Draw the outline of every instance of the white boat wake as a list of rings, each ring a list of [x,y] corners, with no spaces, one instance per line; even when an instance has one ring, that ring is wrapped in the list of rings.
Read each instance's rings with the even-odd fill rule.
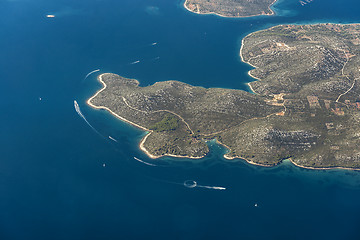
[[[100,69],[95,69],[97,70],[94,70],[90,72],[85,76],[84,80],[85,80],[92,74],[96,72],[100,71]]]
[[[114,138],[110,136],[108,136],[108,138],[115,142],[117,142],[119,141]]]
[[[76,100],[74,100],[74,106],[77,113],[88,125],[89,126],[90,126],[92,130],[96,132],[96,133],[102,137],[103,137],[88,121],[81,111],[79,106]]]
[[[188,188],[194,188],[196,187],[209,189],[218,190],[226,190],[226,188],[225,187],[215,186],[198,185],[196,181],[192,180],[187,180],[185,181],[184,181],[183,185]]]
[[[207,188],[207,189],[222,190],[226,190],[226,188],[225,187],[211,186],[203,186],[199,185],[198,187]]]
[[[134,157],[135,160],[144,164],[151,166],[157,166],[157,165],[146,162],[136,157]]]
[[[140,62],[138,59],[137,61],[135,61],[129,64],[131,65],[136,64]]]

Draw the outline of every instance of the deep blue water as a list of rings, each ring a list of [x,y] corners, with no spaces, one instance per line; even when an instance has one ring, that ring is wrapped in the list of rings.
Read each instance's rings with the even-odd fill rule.
[[[95,74],[84,81],[86,73],[98,68],[105,72],[112,72],[139,80],[143,86],[159,81],[173,79],[200,86],[248,89],[244,83],[252,80],[246,75],[250,67],[240,62],[239,51],[242,37],[251,32],[278,24],[330,22],[345,23],[360,22],[360,3],[355,0],[316,0],[302,7],[297,0],[283,0],[274,6],[278,16],[230,19],[207,15],[197,15],[183,10],[181,0],[1,0],[0,5],[0,111],[0,239],[277,239],[360,239],[360,173],[340,170],[320,171],[300,169],[287,162],[273,168],[252,166],[242,161],[227,161],[222,158],[225,149],[211,143],[211,153],[202,161],[163,159],[154,162],[161,167],[151,167],[135,161],[133,155],[151,162],[137,147],[144,132],[121,122],[107,113],[89,108],[84,102],[100,87]],[[199,184],[226,187],[226,191],[183,187],[182,182],[194,178]],[[84,115],[103,137],[95,133],[74,111],[73,99],[78,101]],[[107,138],[109,134],[120,141],[116,143]],[[45,18],[45,14],[56,14],[54,19]],[[129,63],[139,61],[138,65]]]

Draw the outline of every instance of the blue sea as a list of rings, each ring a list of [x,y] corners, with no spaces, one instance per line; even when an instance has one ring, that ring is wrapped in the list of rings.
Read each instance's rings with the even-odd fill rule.
[[[0,0],[0,150],[0,240],[21,239],[64,239],[69,240],[88,239],[177,239],[181,240],[200,239],[360,239],[360,172],[341,170],[308,170],[299,168],[286,161],[276,167],[268,168],[250,165],[241,160],[227,161],[222,156],[226,150],[210,141],[210,154],[202,160],[164,158],[151,161],[138,147],[139,142],[146,133],[115,118],[107,112],[93,109],[86,105],[86,101],[101,87],[95,78],[99,73],[110,72],[137,79],[145,86],[164,80],[179,80],[196,86],[230,88],[248,90],[246,83],[252,81],[247,74],[251,67],[241,62],[239,55],[242,38],[251,32],[280,24],[304,24],[324,22],[341,23],[360,22],[360,2],[356,0],[315,0],[303,6],[296,0],[280,0],[273,7],[277,15],[237,19],[225,18],[212,15],[199,15],[185,11],[180,0]],[[182,184],[187,180],[193,180],[203,186],[222,186],[227,190],[217,190],[198,187],[188,188]],[[78,102],[83,115],[96,132],[74,110],[74,99]],[[133,156],[158,166],[150,166],[135,160]],[[101,69],[84,80],[86,74],[96,69]],[[46,18],[47,14],[53,14],[56,18]],[[110,135],[119,142],[110,140]]]

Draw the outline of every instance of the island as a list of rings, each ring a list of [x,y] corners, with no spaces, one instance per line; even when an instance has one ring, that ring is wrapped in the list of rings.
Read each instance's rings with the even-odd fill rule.
[[[153,158],[164,156],[195,158],[204,157],[209,151],[207,141],[214,139],[229,150],[224,157],[228,159],[243,159],[250,163],[265,166],[273,166],[285,159],[290,159],[295,165],[308,168],[339,168],[360,169],[360,24],[317,24],[315,25],[281,25],[249,34],[243,39],[240,54],[242,60],[254,68],[248,73],[258,81],[248,83],[253,93],[240,90],[215,88],[205,88],[176,81],[157,82],[150,86],[140,87],[138,81],[110,73],[101,74],[98,79],[104,87],[88,100],[88,104],[94,108],[107,110],[120,119],[149,132],[140,143],[140,148]]]
[[[190,11],[199,14],[215,14],[219,16],[226,17],[248,17],[262,15],[273,15],[274,13],[270,7],[278,0],[185,0],[184,5],[185,8]]]

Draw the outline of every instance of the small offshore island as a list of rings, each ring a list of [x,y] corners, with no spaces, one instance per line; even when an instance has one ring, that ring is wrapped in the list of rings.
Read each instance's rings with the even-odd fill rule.
[[[312,168],[332,168],[337,167],[353,169],[360,169],[360,24],[319,24],[315,25],[282,25],[252,33],[244,38],[240,52],[242,60],[255,68],[248,73],[258,80],[248,84],[255,94],[239,90],[197,87],[176,81],[158,82],[148,87],[140,87],[137,80],[125,78],[115,74],[107,73],[98,76],[104,87],[88,100],[88,104],[95,108],[108,110],[117,117],[149,132],[141,141],[140,148],[153,158],[168,156],[198,158],[204,157],[209,151],[206,141],[213,139],[228,148],[229,152],[224,157],[228,159],[240,158],[256,165],[273,166],[288,158],[297,166]]]
[[[269,8],[278,0],[185,0],[184,7],[188,10],[195,13],[200,14],[215,14],[219,16],[226,17],[247,17],[263,15],[272,15],[275,13]]]

